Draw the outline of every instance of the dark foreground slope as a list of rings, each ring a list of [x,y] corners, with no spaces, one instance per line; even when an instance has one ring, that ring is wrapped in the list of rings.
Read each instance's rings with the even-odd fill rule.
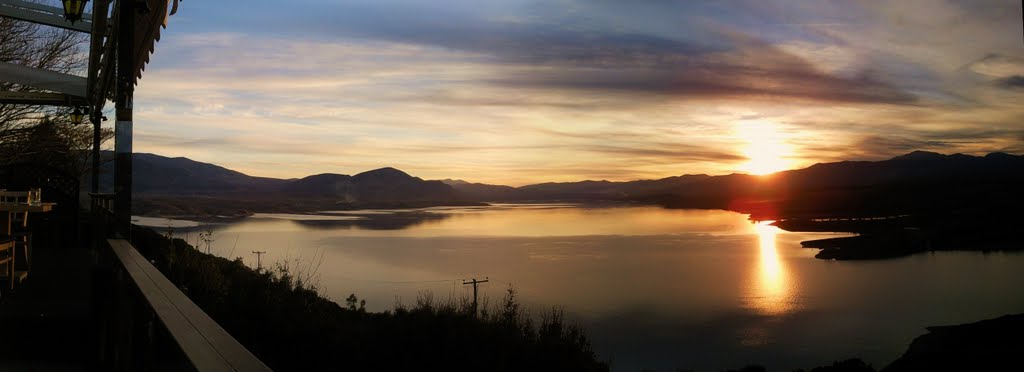
[[[911,371],[999,371],[1024,370],[1024,314],[1015,314],[968,324],[930,327],[927,334],[915,338],[906,352],[898,359],[882,370],[886,372]]]
[[[252,270],[239,260],[233,261],[199,252],[180,239],[169,239],[148,229],[136,227],[132,233],[132,244],[192,300],[260,359],[277,371],[325,371],[332,370],[373,371],[608,371],[608,365],[596,359],[586,336],[581,329],[564,321],[560,312],[548,313],[536,324],[522,309],[511,291],[500,307],[486,309],[474,317],[468,302],[444,302],[425,294],[409,307],[400,307],[384,313],[367,312],[355,295],[348,298],[344,307],[319,295],[308,281],[310,274],[279,267],[272,272]]]

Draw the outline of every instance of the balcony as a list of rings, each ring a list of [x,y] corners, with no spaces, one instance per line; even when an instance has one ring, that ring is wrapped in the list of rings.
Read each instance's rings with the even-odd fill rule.
[[[0,370],[128,370],[269,371],[267,367],[181,292],[125,239],[110,235],[113,205],[111,195],[92,195],[92,209],[76,224],[61,223],[67,219],[51,215],[33,222],[35,241],[32,270],[27,278],[0,298],[0,319],[8,336],[0,339]]]

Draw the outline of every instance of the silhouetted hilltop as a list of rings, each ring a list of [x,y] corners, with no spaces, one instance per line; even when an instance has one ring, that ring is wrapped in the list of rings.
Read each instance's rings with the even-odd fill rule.
[[[367,202],[376,202],[380,203],[398,201],[449,202],[454,202],[460,199],[453,188],[440,181],[426,181],[403,172],[394,168],[387,167],[357,174],[351,178],[354,193],[356,200]]]
[[[990,178],[1001,179],[1018,176],[1007,172],[1019,171],[1024,165],[1024,157],[1000,153],[994,153],[981,157],[960,154],[944,155],[931,152],[917,151],[896,157],[885,161],[846,161],[834,163],[819,163],[805,169],[781,172],[777,175],[789,182],[789,187],[810,188],[864,187],[892,183],[967,176],[977,181],[983,181]]]
[[[749,203],[738,209],[757,214],[789,216],[858,216],[1002,209],[1021,205],[1022,199],[1016,191],[1024,184],[1024,157],[998,153],[981,157],[961,154],[944,155],[919,151],[887,160],[875,162],[858,161],[818,164],[805,169],[782,172],[766,178],[760,191],[746,196]]]
[[[927,212],[939,209],[977,209],[995,203],[1001,206],[1021,204],[1021,198],[1016,196],[1016,189],[1024,185],[1024,157],[1002,153],[994,153],[984,156],[973,156],[961,154],[945,155],[930,152],[916,151],[884,161],[849,161],[816,164],[807,168],[780,172],[765,176],[734,174],[720,176],[690,175],[627,182],[589,181],[562,183],[545,183],[509,189],[493,185],[477,186],[455,185],[456,189],[471,195],[475,200],[498,201],[537,200],[622,200],[648,202],[679,208],[720,208],[752,213],[755,217],[772,218],[799,216],[856,216]]]
[[[133,191],[137,193],[150,194],[191,195],[221,194],[232,192],[246,192],[270,190],[283,184],[284,180],[270,178],[249,176],[239,172],[208,163],[197,162],[183,157],[170,158],[148,153],[135,153],[133,157]],[[112,190],[112,177],[100,178],[104,189]],[[108,176],[113,174],[113,162],[107,162],[102,169]],[[88,175],[82,184],[90,183]],[[113,156],[108,152],[107,156]]]
[[[208,215],[243,216],[256,212],[294,212],[333,209],[372,208],[401,208],[446,205],[474,205],[479,203],[467,202],[455,189],[440,181],[427,181],[390,167],[363,172],[353,176],[327,173],[296,179],[280,179],[251,176],[215,165],[191,160],[183,157],[170,158],[152,154],[138,153],[133,155],[133,192],[136,203],[136,213],[155,215],[199,216]],[[113,161],[103,166],[102,190],[109,192],[112,188]],[[86,177],[84,185],[90,182]]]
[[[292,193],[309,197],[325,197],[335,195],[346,195],[350,190],[351,180],[351,176],[345,175],[325,173],[290,181],[281,186],[281,191]]]
[[[441,181],[456,190],[463,199],[480,201],[503,200],[507,200],[515,198],[516,188],[508,186],[498,185],[492,185],[480,183],[472,183],[461,180],[446,179]]]
[[[927,151],[917,150],[906,154],[893,157],[891,160],[908,160],[912,161],[917,160],[930,160],[941,159],[945,157],[945,155],[939,153]],[[963,155],[961,154],[955,154],[958,155]]]
[[[702,175],[693,175],[674,176],[656,180],[643,180],[620,182],[602,180],[598,181],[588,180],[575,182],[547,183],[535,184],[518,187],[472,183],[460,180],[447,180],[445,181],[469,199],[483,201],[561,200],[638,200],[648,198],[653,195],[669,194],[680,187],[711,178],[711,176]]]

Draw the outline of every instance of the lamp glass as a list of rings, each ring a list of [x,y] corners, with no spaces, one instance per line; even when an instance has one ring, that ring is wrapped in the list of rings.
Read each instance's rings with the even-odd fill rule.
[[[65,16],[68,21],[73,22],[81,20],[87,0],[62,0]]]
[[[77,125],[82,123],[84,118],[84,114],[79,108],[75,108],[75,109],[70,115],[71,123]]]

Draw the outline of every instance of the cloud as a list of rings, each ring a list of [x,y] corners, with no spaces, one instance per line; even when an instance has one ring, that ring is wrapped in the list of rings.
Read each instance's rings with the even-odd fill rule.
[[[744,98],[861,103],[914,104],[918,99],[912,94],[882,82],[866,74],[849,79],[821,72],[805,60],[770,46],[760,46],[740,51],[677,57],[674,63],[656,63],[649,66],[618,68],[563,66],[559,68],[527,68],[511,71],[490,81],[495,84],[505,86],[519,86],[592,91],[632,92],[638,94],[652,94],[686,98]]]
[[[986,78],[994,86],[1006,89],[1015,89],[1024,88],[1024,58],[1020,58],[992,53],[965,66],[971,71]]]
[[[935,150],[944,152],[948,152],[950,148],[955,147],[951,143],[937,140],[922,140],[909,138],[885,136],[871,135],[859,140],[853,147],[863,153],[878,156],[898,155],[908,153],[917,150]]]
[[[1024,88],[1024,75],[1014,75],[1001,79],[997,80],[997,85],[1003,88],[1012,89],[1019,89]]]
[[[1024,75],[1024,60],[1016,58],[995,54],[990,54],[970,64],[969,67],[970,70],[980,74],[995,78],[1006,78],[1016,76]]]
[[[640,146],[623,146],[598,144],[579,146],[578,149],[589,152],[614,155],[618,157],[635,158],[654,158],[663,159],[661,163],[677,163],[687,161],[712,161],[719,162],[748,160],[748,158],[742,155],[725,151],[717,151],[699,146],[676,144],[667,144],[645,143]]]
[[[469,7],[458,1],[421,2],[361,1],[326,7],[293,26],[315,34],[327,32],[348,37],[450,50],[478,56],[473,62],[492,67],[491,83],[502,86],[581,91],[612,91],[673,97],[720,98],[746,97],[831,102],[912,104],[918,101],[916,95],[888,82],[866,58],[837,72],[836,60],[814,63],[788,49],[778,48],[771,37],[807,26],[792,26],[793,13],[808,15],[802,7],[789,12],[767,11],[774,6],[745,1],[714,4],[666,1],[628,2],[562,0],[553,3],[527,1],[497,2],[489,1]],[[814,5],[814,11],[835,13],[824,17],[810,14],[812,23],[842,21],[842,11]],[[742,28],[759,19],[753,16],[770,17],[754,25],[771,31],[762,37]],[[830,53],[837,59],[850,50],[822,45],[815,55]],[[707,18],[709,11],[723,16],[712,21]],[[805,47],[814,43],[799,39]]]

